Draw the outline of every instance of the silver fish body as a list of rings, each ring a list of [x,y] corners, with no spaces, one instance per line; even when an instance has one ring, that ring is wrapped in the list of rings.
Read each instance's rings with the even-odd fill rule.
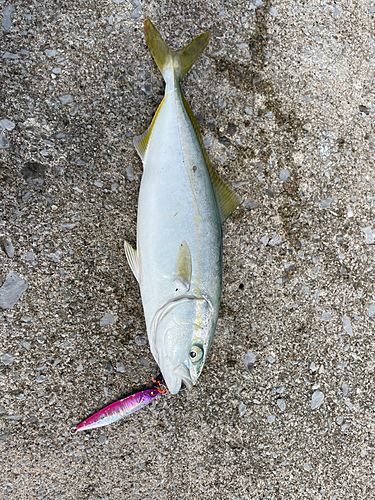
[[[170,392],[175,395],[180,389],[182,381],[190,390],[200,374],[208,354],[215,330],[220,305],[222,266],[222,216],[212,180],[212,171],[208,167],[206,154],[193,116],[182,94],[172,59],[165,64],[162,71],[166,82],[166,93],[149,129],[141,136],[135,139],[135,144],[142,159],[144,168],[139,197],[137,227],[137,253],[125,244],[128,260],[139,282],[151,351],[160,368]],[[155,28],[146,22],[146,36],[155,37]],[[232,192],[221,183],[221,188]]]

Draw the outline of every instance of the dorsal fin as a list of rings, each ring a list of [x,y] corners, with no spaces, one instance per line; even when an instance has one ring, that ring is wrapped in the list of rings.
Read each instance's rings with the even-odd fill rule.
[[[181,93],[184,106],[187,112],[199,141],[201,148],[209,174],[218,205],[221,222],[223,223],[236,208],[240,201],[239,197],[235,193],[235,192],[224,183],[214,169],[206,152],[198,126],[194,116],[183,94]]]
[[[139,155],[143,162],[147,151],[148,144],[152,130],[158,114],[163,104],[165,97],[163,99],[154,115],[151,123],[148,129],[142,134],[133,138],[133,143]]]
[[[192,272],[192,265],[191,254],[190,249],[185,239],[181,244],[179,248],[176,260],[176,280],[179,281],[183,284],[187,291],[190,289]]]

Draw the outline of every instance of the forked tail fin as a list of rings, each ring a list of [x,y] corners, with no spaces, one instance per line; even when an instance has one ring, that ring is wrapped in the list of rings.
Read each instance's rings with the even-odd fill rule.
[[[177,51],[173,51],[169,48],[161,37],[159,33],[150,20],[146,19],[144,28],[147,43],[150,50],[155,61],[165,80],[168,78],[168,71],[166,70],[173,68],[174,75],[178,82],[180,82],[204,49],[208,43],[210,36],[210,32],[208,31],[198,36],[187,46]]]

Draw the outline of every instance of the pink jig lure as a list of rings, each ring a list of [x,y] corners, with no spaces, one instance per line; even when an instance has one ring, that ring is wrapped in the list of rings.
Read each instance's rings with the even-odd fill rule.
[[[156,387],[139,392],[113,403],[101,410],[71,429],[71,433],[74,434],[81,431],[97,428],[111,424],[140,409],[152,402],[158,396],[166,392],[166,390],[159,382],[159,387]]]

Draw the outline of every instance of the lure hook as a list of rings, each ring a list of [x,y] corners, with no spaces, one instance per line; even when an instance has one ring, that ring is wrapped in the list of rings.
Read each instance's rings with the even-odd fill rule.
[[[158,392],[160,394],[164,394],[167,392],[167,388],[162,384],[160,380],[158,380],[160,376],[156,378],[154,378],[151,380],[155,383],[153,384],[157,384],[155,388]]]

